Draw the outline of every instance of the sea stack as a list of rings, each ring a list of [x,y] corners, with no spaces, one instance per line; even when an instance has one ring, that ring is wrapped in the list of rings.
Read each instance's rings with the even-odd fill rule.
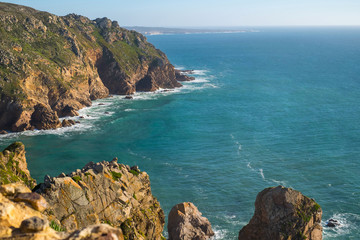
[[[281,186],[264,189],[258,194],[255,203],[255,213],[248,225],[242,228],[239,234],[238,240],[276,240],[295,239],[322,240],[322,230],[321,221],[322,211],[320,205],[315,202],[314,200],[307,197],[295,190]]]

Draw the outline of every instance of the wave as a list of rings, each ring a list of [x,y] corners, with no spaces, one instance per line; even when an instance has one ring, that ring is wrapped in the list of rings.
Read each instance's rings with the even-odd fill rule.
[[[209,239],[212,240],[221,240],[226,239],[226,238],[228,231],[226,230],[219,229],[219,227],[218,226],[214,226],[213,229],[213,230],[215,234],[214,236]]]
[[[208,75],[206,74],[210,71],[206,70],[193,70],[191,75],[199,75],[203,76],[204,75]]]
[[[205,77],[198,78],[194,81],[184,82],[182,88],[168,89],[160,89],[153,92],[137,92],[132,95],[133,99],[126,99],[121,95],[113,95],[107,98],[95,100],[93,101],[91,106],[83,108],[79,110],[79,116],[71,117],[59,118],[60,122],[64,119],[70,119],[81,122],[69,127],[46,130],[36,130],[12,133],[9,133],[4,135],[0,135],[0,141],[6,141],[10,139],[15,139],[21,136],[25,136],[48,135],[46,134],[65,136],[73,132],[84,132],[90,129],[94,129],[96,120],[114,115],[116,112],[113,107],[114,104],[121,107],[123,102],[124,106],[125,106],[132,101],[138,101],[156,99],[163,96],[167,96],[173,94],[184,94],[205,89],[214,88],[218,88],[218,86],[210,82],[211,76],[205,76],[210,71],[206,70],[194,70],[194,75],[200,75]],[[126,108],[122,111],[127,112],[136,111],[136,109]],[[185,69],[181,66],[177,66],[176,69]]]
[[[334,213],[330,218],[337,220],[340,224],[339,226],[333,227],[326,227],[326,221],[322,221],[323,231],[323,236],[324,238],[328,238],[345,239],[346,235],[355,232],[359,232],[359,227],[360,215],[352,213]]]

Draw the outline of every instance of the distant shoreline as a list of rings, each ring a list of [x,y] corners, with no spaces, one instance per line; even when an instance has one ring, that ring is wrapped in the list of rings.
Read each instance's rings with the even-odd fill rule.
[[[145,35],[164,35],[185,34],[209,34],[230,33],[238,33],[255,32],[259,32],[259,30],[251,29],[220,29],[222,28],[214,29],[200,29],[174,28],[152,27],[141,27],[136,26],[132,27],[124,27],[129,30],[133,30]]]

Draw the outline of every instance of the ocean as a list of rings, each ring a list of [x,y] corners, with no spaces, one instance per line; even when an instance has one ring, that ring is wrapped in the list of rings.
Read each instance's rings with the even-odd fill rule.
[[[293,188],[314,199],[321,205],[323,212],[323,222],[330,218],[338,219],[342,226],[331,228],[324,227],[324,239],[358,239],[360,235],[360,167],[360,28],[353,27],[313,28],[259,28],[252,32],[224,34],[196,34],[148,36],[148,40],[167,54],[170,60],[177,68],[194,70],[195,81],[184,83],[183,87],[172,91],[149,93],[136,93],[133,100],[126,100],[120,96],[94,101],[93,106],[79,111],[84,117],[78,125],[62,129],[8,134],[0,137],[0,145],[2,149],[14,141],[21,141],[26,145],[28,166],[33,177],[42,182],[45,174],[56,176],[63,172],[68,173],[83,166],[90,161],[98,162],[118,157],[120,162],[130,165],[137,165],[149,174],[153,193],[159,200],[166,216],[175,204],[186,201],[193,202],[210,221],[216,233],[215,239],[237,239],[239,230],[249,221],[254,212],[254,204],[257,193],[268,187],[280,185]]]

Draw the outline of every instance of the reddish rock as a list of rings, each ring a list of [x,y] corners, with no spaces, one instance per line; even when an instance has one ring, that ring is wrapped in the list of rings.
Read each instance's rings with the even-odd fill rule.
[[[14,201],[17,202],[26,202],[30,204],[34,209],[39,211],[42,212],[47,208],[47,202],[42,196],[37,193],[30,192],[32,193],[21,193],[15,196]]]
[[[186,202],[175,205],[172,209],[169,214],[168,219],[168,226],[169,240],[194,240],[192,239],[201,240],[205,240],[209,238],[214,235],[211,225],[207,218],[203,217],[201,213],[193,203],[189,202]]]
[[[255,204],[255,213],[248,225],[242,228],[239,234],[239,240],[285,240],[296,239],[300,240],[304,239],[313,240],[322,240],[322,230],[321,221],[322,211],[320,207],[315,201],[292,189],[279,186],[277,187],[267,188],[258,194]]]

